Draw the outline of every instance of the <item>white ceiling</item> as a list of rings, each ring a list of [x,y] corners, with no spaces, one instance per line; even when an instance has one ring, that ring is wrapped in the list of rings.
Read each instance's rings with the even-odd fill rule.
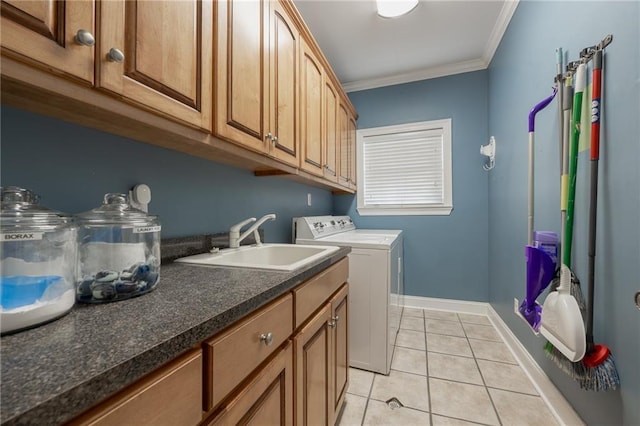
[[[354,91],[483,69],[487,67],[517,6],[518,0],[421,0],[418,6],[407,15],[392,19],[381,18],[376,14],[376,0],[293,0],[346,91]]]

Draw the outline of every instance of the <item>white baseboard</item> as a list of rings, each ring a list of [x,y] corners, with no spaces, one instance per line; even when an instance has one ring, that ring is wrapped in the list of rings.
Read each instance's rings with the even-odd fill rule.
[[[446,311],[473,314],[488,315],[488,310],[489,304],[484,302],[476,302],[448,299],[444,299],[404,295],[404,306],[408,307]]]
[[[560,424],[565,425],[586,425],[580,417],[521,343],[489,303],[465,301],[414,296],[404,296],[405,307],[439,310],[471,314],[486,315],[494,326],[518,363],[532,382],[538,392]]]

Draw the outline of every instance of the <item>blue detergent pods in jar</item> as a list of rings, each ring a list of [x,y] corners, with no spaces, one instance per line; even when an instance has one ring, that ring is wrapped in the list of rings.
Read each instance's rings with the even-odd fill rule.
[[[104,303],[122,300],[148,293],[156,288],[160,277],[160,236],[161,226],[158,217],[146,213],[131,206],[126,194],[105,194],[102,206],[87,212],[77,215],[78,231],[79,269],[76,291],[77,301],[87,303]]]
[[[57,318],[68,312],[75,304],[75,293],[77,250],[77,228],[71,216],[39,206],[39,197],[30,190],[17,187],[1,187],[0,191],[1,195],[0,270],[0,326],[2,334],[19,331]]]

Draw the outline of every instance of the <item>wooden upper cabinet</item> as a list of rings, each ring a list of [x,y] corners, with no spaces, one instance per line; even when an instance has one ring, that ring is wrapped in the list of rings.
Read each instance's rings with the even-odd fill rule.
[[[350,172],[350,160],[349,137],[349,114],[343,104],[339,104],[338,118],[339,132],[338,131],[339,139],[339,153],[338,182],[342,185],[347,187],[349,186]]]
[[[214,133],[218,136],[263,153],[266,146],[266,127],[268,123],[268,68],[263,66],[268,63],[268,8],[268,3],[261,1],[226,0],[215,2],[216,38],[215,95],[215,112]]]
[[[279,1],[220,0],[216,2],[216,44],[217,58],[215,70],[215,102],[216,116],[214,124],[214,135],[296,166],[299,156],[298,103],[299,32]]]
[[[298,107],[298,82],[299,52],[300,48],[299,33],[279,1],[271,1],[270,22],[270,109],[270,120],[269,131],[273,136],[266,142],[271,143],[269,153],[273,156],[297,167],[299,147],[299,137],[298,124],[299,120]]]
[[[349,160],[349,187],[355,190],[357,181],[356,174],[356,149],[357,137],[356,130],[357,128],[355,118],[351,115],[349,115],[348,128],[348,138]]]
[[[339,135],[338,130],[338,99],[335,88],[329,79],[325,78],[325,93],[324,120],[323,118],[324,128],[323,140],[324,152],[324,157],[323,172],[324,178],[336,183],[338,179],[337,168],[337,159]]]
[[[301,69],[301,156],[300,167],[308,172],[322,176],[323,170],[322,137],[323,133],[322,125],[323,71],[322,66],[316,56],[303,39],[302,46]]]
[[[94,80],[94,47],[80,44],[75,38],[78,31],[83,30],[93,38],[95,37],[94,8],[94,0],[1,0],[1,41],[3,54],[55,72],[79,79],[92,84]]]
[[[212,118],[212,58],[213,16],[211,0],[167,1],[114,0],[100,2],[99,36],[97,46],[97,86],[150,109],[200,128],[210,130]]]

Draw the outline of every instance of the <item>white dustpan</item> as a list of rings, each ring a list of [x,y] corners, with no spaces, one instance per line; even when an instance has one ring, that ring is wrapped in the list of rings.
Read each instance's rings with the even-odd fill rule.
[[[580,309],[574,297],[570,294],[571,272],[567,266],[563,264],[561,268],[560,284],[556,292],[551,292],[547,297],[542,308],[541,324],[539,330],[544,337],[568,359],[572,362],[580,361],[584,357],[586,349],[585,329]]]

